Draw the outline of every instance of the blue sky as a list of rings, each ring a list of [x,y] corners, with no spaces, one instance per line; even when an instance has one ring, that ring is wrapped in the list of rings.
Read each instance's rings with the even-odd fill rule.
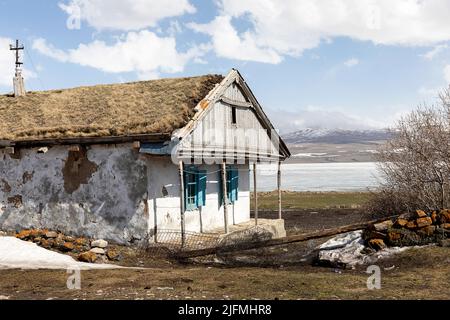
[[[448,19],[450,0],[399,0],[395,2],[384,0],[320,0],[288,0],[284,1],[228,0],[207,1],[193,0],[66,0],[52,1],[0,0],[0,92],[10,92],[14,67],[13,56],[8,46],[13,39],[19,38],[27,48],[24,54],[26,83],[27,90],[44,90],[89,85],[215,73],[225,74],[232,68],[238,68],[249,83],[260,102],[282,131],[311,127],[346,128],[352,129],[390,126],[401,115],[422,103],[433,103],[439,91],[448,86],[450,79],[450,23]]]

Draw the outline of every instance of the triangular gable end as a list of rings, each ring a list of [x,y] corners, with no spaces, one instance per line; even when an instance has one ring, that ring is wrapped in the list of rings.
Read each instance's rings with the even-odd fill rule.
[[[200,102],[196,109],[197,113],[189,124],[176,133],[175,137],[181,140],[176,149],[180,158],[197,158],[201,156],[205,158],[217,158],[224,153],[226,159],[261,161],[270,162],[284,160],[290,156],[290,152],[283,141],[275,130],[272,124],[264,112],[250,89],[238,71],[233,69],[222,82],[213,89],[204,100]]]

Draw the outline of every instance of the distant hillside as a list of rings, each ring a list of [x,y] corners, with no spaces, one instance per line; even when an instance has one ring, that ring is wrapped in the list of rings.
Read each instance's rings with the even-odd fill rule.
[[[384,141],[389,139],[392,135],[386,129],[374,130],[352,130],[330,129],[311,129],[304,129],[291,133],[283,135],[284,140],[289,144],[317,143],[336,144],[343,144],[360,143]]]

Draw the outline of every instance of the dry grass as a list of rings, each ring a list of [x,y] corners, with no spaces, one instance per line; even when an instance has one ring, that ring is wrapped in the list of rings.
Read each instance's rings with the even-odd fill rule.
[[[368,276],[365,266],[354,270],[342,270],[336,273],[334,269],[306,266],[279,268],[209,268],[202,266],[184,266],[173,264],[141,270],[108,270],[82,271],[81,290],[67,290],[66,283],[68,275],[65,270],[58,271],[40,270],[33,271],[3,270],[0,274],[0,293],[10,299],[188,299],[363,299],[450,299],[448,283],[450,270],[448,248],[432,247],[407,250],[391,259],[379,263],[381,270],[381,290],[368,290],[366,285]]]
[[[359,207],[363,205],[371,198],[371,194],[367,192],[299,192],[283,191],[282,196],[282,203],[283,209],[313,209],[336,208],[346,208]],[[258,195],[258,205],[259,209],[274,210],[278,208],[278,192],[260,192]],[[253,199],[250,204],[253,206]]]
[[[199,77],[157,80],[123,84],[103,85],[62,90],[39,92],[29,92],[26,96],[17,98],[5,95],[0,96],[0,139],[16,141],[25,140],[38,140],[51,138],[122,136],[126,135],[158,133],[170,133],[186,124],[193,115],[195,106],[224,78],[219,75],[207,75]]]

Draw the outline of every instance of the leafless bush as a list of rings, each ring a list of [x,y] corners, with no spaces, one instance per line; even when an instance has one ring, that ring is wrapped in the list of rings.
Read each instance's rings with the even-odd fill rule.
[[[418,209],[435,210],[441,208],[448,208],[450,199],[450,118],[450,90],[445,90],[440,95],[437,104],[432,106],[422,106],[401,119],[393,130],[393,137],[380,151],[378,156],[379,168],[384,175],[385,181],[381,187],[380,193],[374,196],[369,206],[376,211],[383,211],[387,214],[398,213],[402,211],[412,211]]]

